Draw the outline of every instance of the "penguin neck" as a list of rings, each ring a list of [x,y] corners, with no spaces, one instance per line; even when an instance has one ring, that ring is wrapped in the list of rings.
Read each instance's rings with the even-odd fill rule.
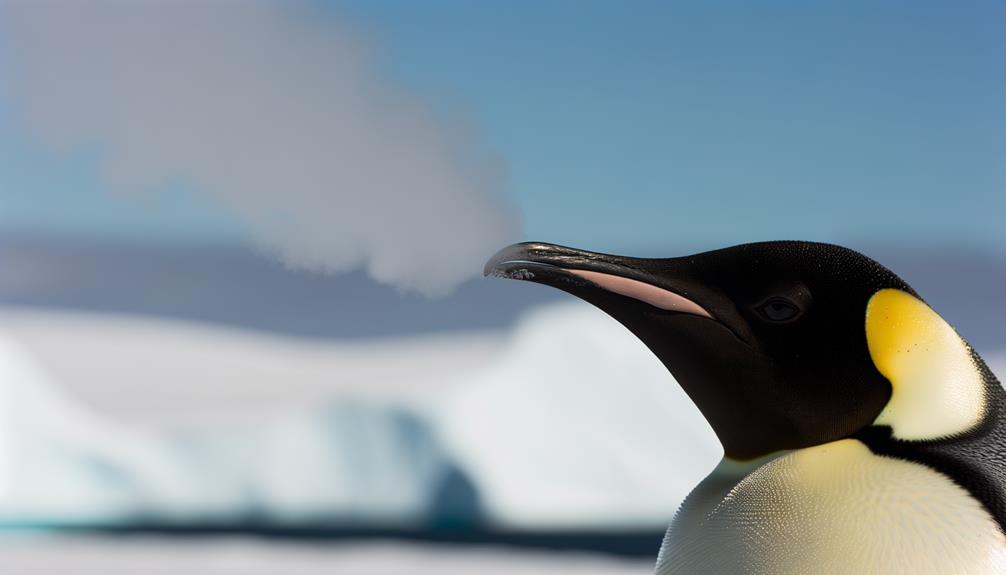
[[[989,512],[1001,527],[1006,532],[1006,434],[1006,393],[995,376],[980,357],[972,351],[973,362],[980,375],[984,396],[984,409],[974,425],[962,432],[950,436],[925,439],[900,439],[889,426],[877,425],[863,430],[854,437],[867,445],[875,454],[889,456],[922,464],[948,476],[971,493]]]
[[[712,475],[726,479],[734,479],[739,480],[746,476],[766,463],[793,452],[793,450],[781,450],[750,459],[737,459],[725,455],[717,466],[712,472]]]
[[[682,504],[675,516],[671,529],[678,527],[686,531],[693,525],[701,523],[702,519],[714,511],[744,479],[766,464],[793,452],[789,450],[772,453],[752,459],[742,460],[724,456],[716,467],[695,487]]]

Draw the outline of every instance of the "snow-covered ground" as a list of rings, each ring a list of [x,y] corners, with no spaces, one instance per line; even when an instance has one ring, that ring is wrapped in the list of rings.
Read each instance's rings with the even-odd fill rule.
[[[30,539],[0,540],[0,564],[5,575],[180,575],[524,575],[649,575],[653,570],[653,560],[630,560],[580,553],[557,553],[439,545],[427,546],[388,543],[342,544],[315,546],[271,543],[244,539],[181,542],[176,540],[146,539],[112,540],[96,538],[68,539]]]

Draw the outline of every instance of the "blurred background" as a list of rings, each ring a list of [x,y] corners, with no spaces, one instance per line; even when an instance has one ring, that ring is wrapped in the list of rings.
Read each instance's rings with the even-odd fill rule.
[[[0,0],[0,562],[8,573],[326,573],[649,574],[664,530],[684,495],[719,461],[720,447],[704,420],[653,356],[623,328],[593,308],[538,285],[480,279],[484,259],[510,241],[539,240],[628,255],[674,256],[761,239],[835,241],[866,253],[900,274],[1002,374],[1006,364],[1006,228],[1001,223],[1006,203],[1006,6],[1000,2],[473,2]]]

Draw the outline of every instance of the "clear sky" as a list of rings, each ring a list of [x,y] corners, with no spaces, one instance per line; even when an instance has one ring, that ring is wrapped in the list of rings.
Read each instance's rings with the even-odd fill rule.
[[[333,0],[325,5],[363,31],[392,78],[426,97],[438,110],[463,114],[505,161],[509,191],[524,213],[527,238],[605,249],[675,250],[678,245],[709,247],[758,239],[796,238],[832,241],[877,241],[982,244],[1006,252],[1006,2],[895,2],[410,2]],[[0,101],[0,229],[46,233],[184,238],[230,238],[240,236],[240,228],[201,196],[172,185],[138,199],[117,197],[102,189],[93,151],[70,151],[57,156],[41,148],[19,127],[9,106]]]

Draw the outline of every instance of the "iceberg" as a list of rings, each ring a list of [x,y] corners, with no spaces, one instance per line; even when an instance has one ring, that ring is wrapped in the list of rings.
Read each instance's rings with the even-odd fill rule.
[[[9,525],[187,525],[253,522],[275,526],[344,525],[416,529],[479,525],[512,530],[661,529],[686,494],[717,462],[722,452],[707,423],[656,358],[618,323],[586,304],[571,302],[544,306],[527,313],[510,332],[471,332],[359,342],[329,342],[266,336],[173,321],[61,312],[4,312],[0,337],[0,522]],[[100,380],[113,376],[136,381],[115,387],[114,402]],[[151,386],[174,386],[150,402]],[[242,389],[256,399],[242,402]],[[212,383],[229,387],[206,391]]]

